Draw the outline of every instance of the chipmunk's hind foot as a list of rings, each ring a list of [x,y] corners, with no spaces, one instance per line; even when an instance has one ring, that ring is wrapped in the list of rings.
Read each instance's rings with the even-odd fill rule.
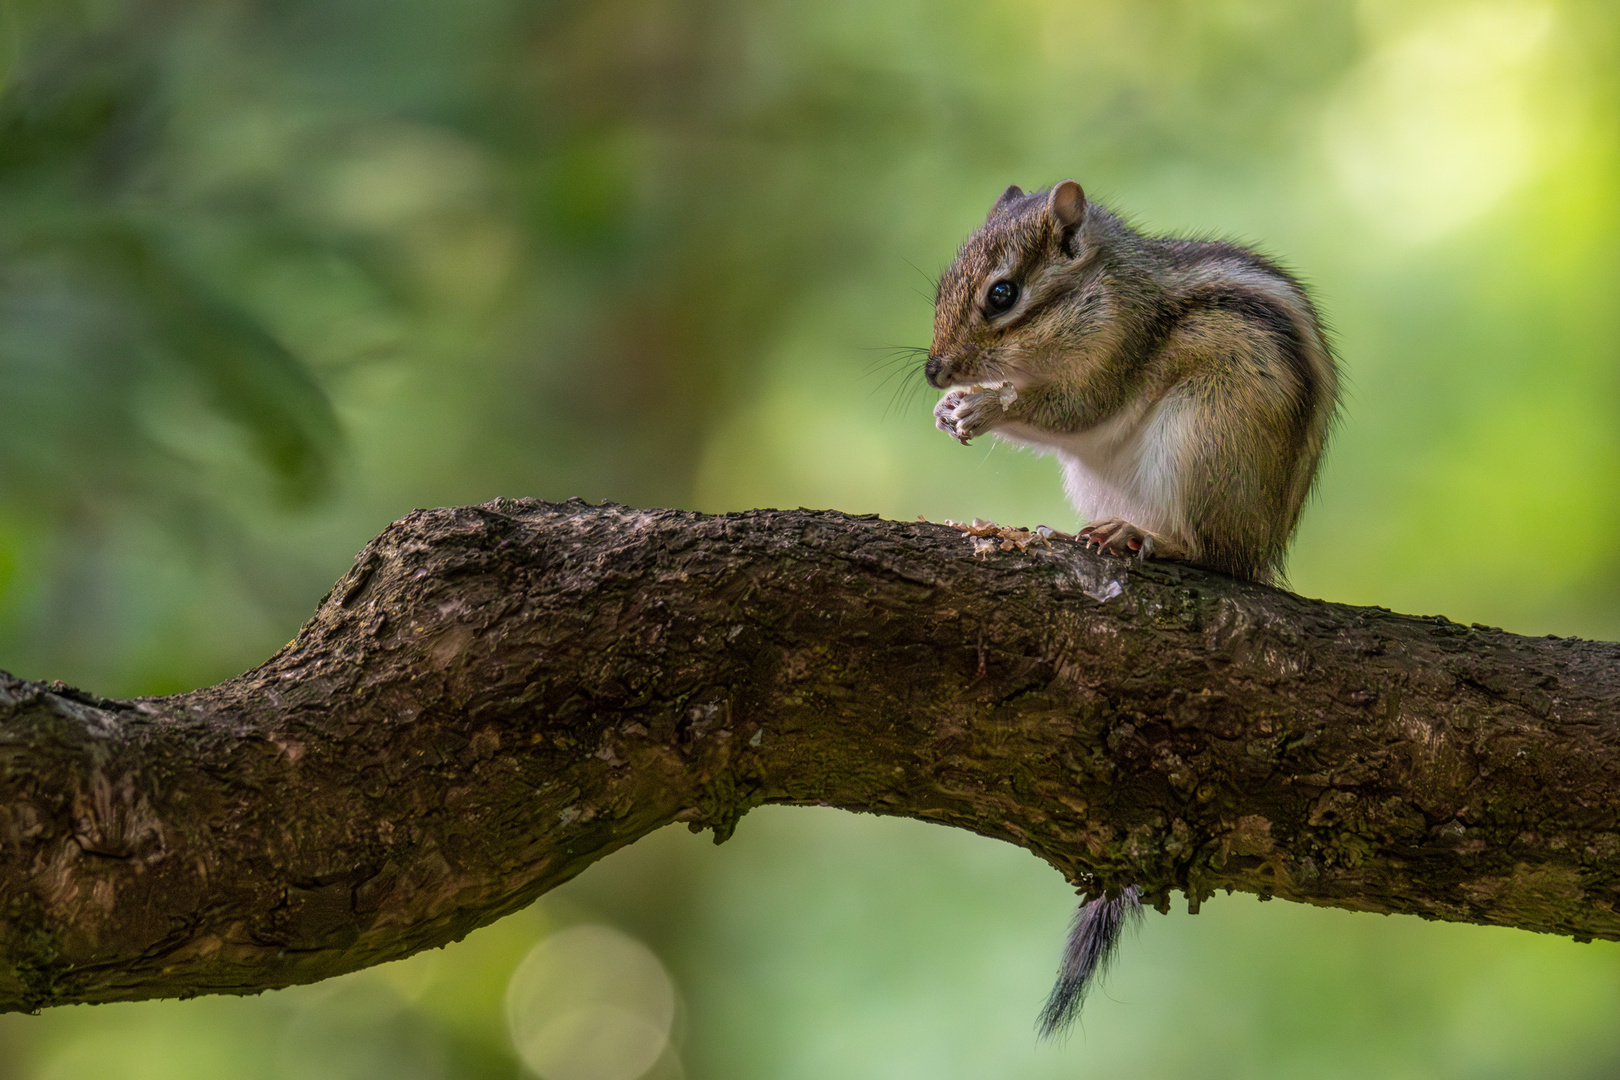
[[[1094,546],[1100,551],[1129,557],[1133,555],[1144,559],[1153,557],[1159,547],[1156,536],[1120,518],[1109,518],[1088,525],[1077,534],[1077,540],[1085,545]]]

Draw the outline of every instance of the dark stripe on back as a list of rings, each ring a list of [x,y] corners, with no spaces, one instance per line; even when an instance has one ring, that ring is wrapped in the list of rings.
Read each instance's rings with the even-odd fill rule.
[[[1280,302],[1258,290],[1218,285],[1199,291],[1188,298],[1185,315],[1202,310],[1230,312],[1243,318],[1272,338],[1276,343],[1284,362],[1298,380],[1299,394],[1293,404],[1291,420],[1296,434],[1295,445],[1303,445],[1320,388],[1316,371],[1311,363],[1307,346],[1293,316]]]

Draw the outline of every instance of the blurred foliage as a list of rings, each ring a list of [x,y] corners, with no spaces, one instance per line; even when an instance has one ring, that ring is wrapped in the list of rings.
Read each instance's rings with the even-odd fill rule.
[[[1072,523],[1050,462],[986,441],[964,450],[934,431],[911,352],[929,338],[931,280],[1003,186],[1075,178],[1149,227],[1256,239],[1312,279],[1338,335],[1351,389],[1290,569],[1302,593],[1544,632],[1620,638],[1620,174],[1620,12],[1597,0],[1059,0],[788,4],[782,0],[0,0],[0,668],[116,693],[162,692],[215,681],[272,653],[366,540],[412,507],[524,494],[724,509],[798,504],[887,513]],[[506,981],[554,927],[604,921],[647,943],[667,967],[681,1004],[651,1077],[1072,1076],[1197,1071],[1218,1076],[1604,1077],[1617,1071],[1620,977],[1615,947],[1233,899],[1148,924],[1068,1045],[1036,1047],[1030,1030],[1073,900],[1057,877],[1024,853],[960,833],[813,811],[760,811],[723,850],[668,832],[615,856],[533,910],[405,964],[263,998],[72,1009],[0,1022],[0,1080],[118,1076],[513,1076],[521,1068],[506,1027]],[[528,1033],[531,1059],[606,1066]]]

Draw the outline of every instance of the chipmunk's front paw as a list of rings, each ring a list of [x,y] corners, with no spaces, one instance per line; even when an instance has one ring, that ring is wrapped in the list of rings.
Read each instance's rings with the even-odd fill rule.
[[[1088,546],[1095,545],[1098,550],[1124,556],[1136,555],[1143,559],[1153,557],[1155,549],[1155,536],[1121,519],[1110,518],[1085,526],[1076,536],[1077,541]]]
[[[965,445],[972,438],[989,430],[993,423],[1001,418],[1005,408],[996,389],[986,388],[952,389],[940,399],[934,411],[937,427]]]

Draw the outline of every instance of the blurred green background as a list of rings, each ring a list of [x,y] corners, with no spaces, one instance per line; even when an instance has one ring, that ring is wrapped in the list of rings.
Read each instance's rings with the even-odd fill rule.
[[[1620,639],[1620,10],[1606,0],[1463,2],[1303,0],[912,0],[0,0],[0,668],[114,694],[162,693],[215,682],[273,653],[372,534],[414,507],[528,495],[726,510],[785,505],[1072,526],[1052,463],[983,439],[966,450],[935,431],[908,347],[929,343],[931,280],[1007,183],[1037,186],[1069,176],[1153,229],[1213,232],[1258,242],[1315,283],[1349,374],[1344,416],[1292,556],[1291,582],[1303,594],[1541,632]],[[1038,1047],[1032,1032],[1074,898],[1059,876],[1024,852],[961,832],[827,811],[763,809],[725,847],[669,830],[615,856],[527,912],[405,963],[263,997],[70,1008],[0,1019],[0,1080],[199,1077],[509,1078],[536,1067],[552,1080],[1050,1077],[1614,1077],[1620,1069],[1620,951],[1527,934],[1218,897],[1198,917],[1152,915],[1067,1043]],[[588,1009],[559,1005],[593,979]]]

